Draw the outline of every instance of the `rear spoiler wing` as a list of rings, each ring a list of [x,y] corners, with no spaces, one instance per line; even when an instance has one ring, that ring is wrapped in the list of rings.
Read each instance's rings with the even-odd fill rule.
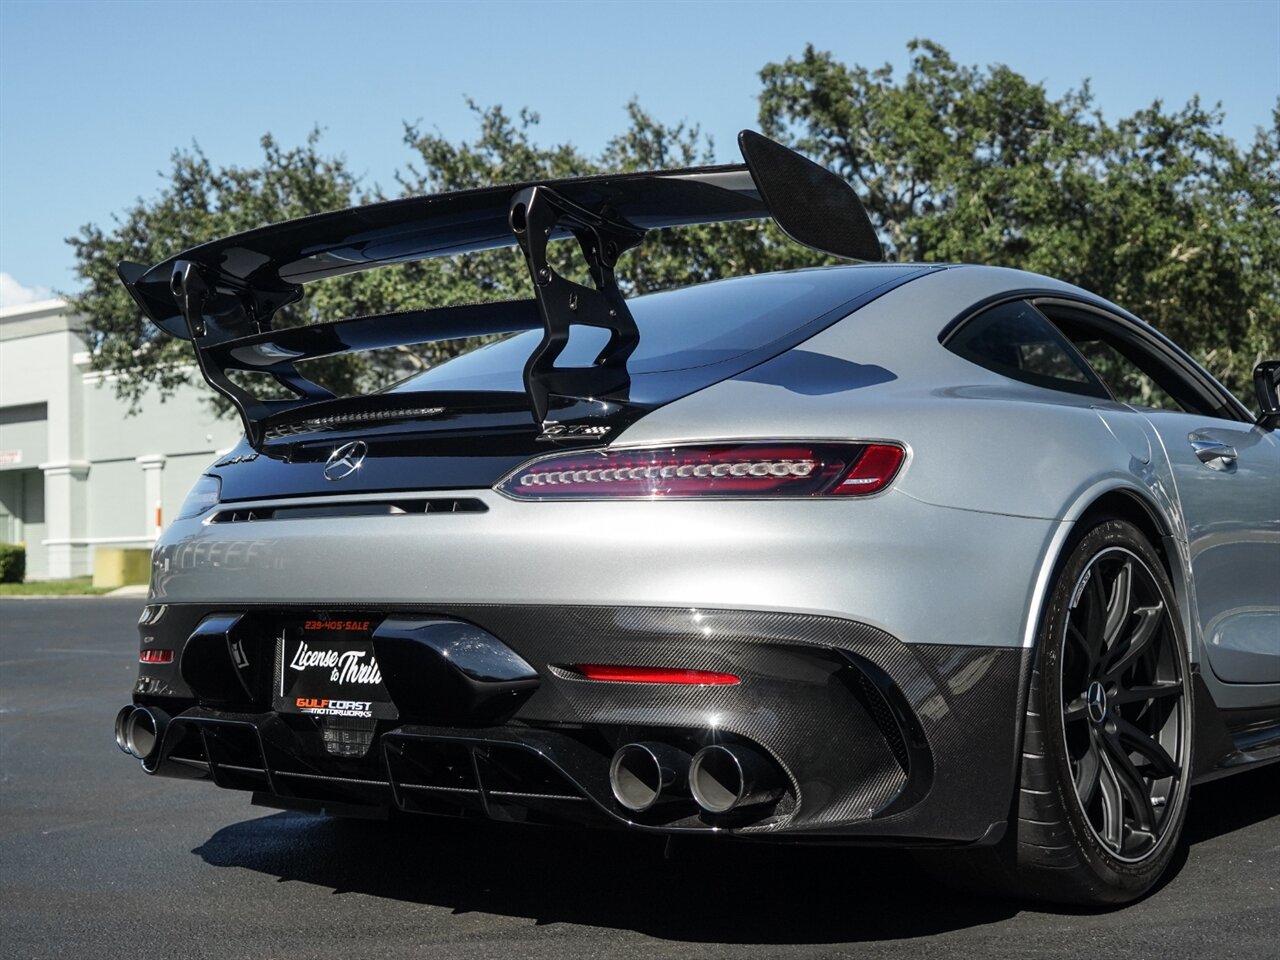
[[[625,365],[640,336],[613,273],[617,259],[653,229],[771,217],[791,239],[829,255],[866,262],[884,259],[879,240],[859,198],[842,178],[758,133],[743,130],[738,139],[744,164],[521,183],[383,202],[278,223],[196,246],[153,266],[121,262],[117,273],[144,314],[164,332],[193,342],[203,377],[238,408],[251,444],[258,447],[272,421],[299,416],[300,408],[336,399],[333,394],[299,374],[297,362],[356,349],[371,349],[543,327],[544,337],[525,367],[525,386],[535,419],[545,420],[552,396],[624,399],[630,382]],[[525,258],[536,295],[530,300],[416,311],[272,330],[271,317],[278,309],[301,298],[304,283],[385,265],[491,249],[518,244]],[[609,329],[610,340],[590,368],[555,367],[574,323]],[[546,261],[549,240],[575,237],[587,262],[594,286],[583,286],[559,275]],[[284,400],[261,400],[228,379],[230,370],[266,372],[297,396]]]

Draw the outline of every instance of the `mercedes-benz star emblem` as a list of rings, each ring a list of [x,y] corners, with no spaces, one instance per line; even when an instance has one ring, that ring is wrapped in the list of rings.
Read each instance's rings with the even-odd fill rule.
[[[1087,689],[1085,697],[1087,712],[1092,722],[1101,724],[1107,715],[1107,696],[1104,688],[1100,682],[1094,680]]]
[[[333,481],[344,479],[359,469],[364,461],[367,451],[367,444],[362,441],[353,441],[336,448],[326,461],[323,474],[326,479]]]

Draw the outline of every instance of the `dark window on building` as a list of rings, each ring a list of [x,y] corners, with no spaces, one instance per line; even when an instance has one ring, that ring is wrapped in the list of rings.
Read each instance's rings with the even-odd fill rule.
[[[33,403],[29,404],[0,407],[0,425],[42,421],[47,419],[47,403]]]

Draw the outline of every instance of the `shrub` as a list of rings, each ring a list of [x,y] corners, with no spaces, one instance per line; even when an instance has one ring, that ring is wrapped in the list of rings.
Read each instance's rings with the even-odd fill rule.
[[[11,583],[22,583],[25,577],[26,563],[25,545],[0,543],[0,582]]]

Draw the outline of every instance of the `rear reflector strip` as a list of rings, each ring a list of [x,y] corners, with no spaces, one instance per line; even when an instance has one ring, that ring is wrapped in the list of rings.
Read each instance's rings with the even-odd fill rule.
[[[675,668],[588,664],[574,664],[567,669],[586,679],[591,680],[630,683],[700,685],[728,685],[740,683],[739,677],[727,673]]]
[[[158,664],[168,664],[173,662],[175,657],[175,651],[172,649],[160,649],[152,648],[142,650],[139,657],[139,661],[143,663]]]

